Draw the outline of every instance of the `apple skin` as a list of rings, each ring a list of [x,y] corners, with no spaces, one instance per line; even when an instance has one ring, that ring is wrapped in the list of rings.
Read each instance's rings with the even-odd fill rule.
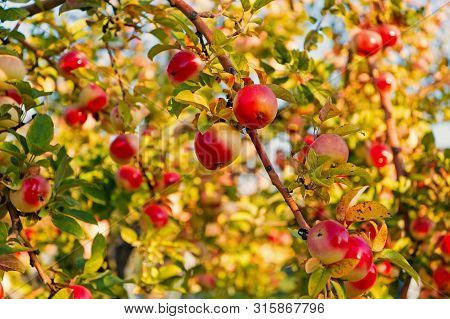
[[[19,114],[17,109],[12,107],[8,110],[8,115],[9,113],[10,117],[9,119],[1,119],[0,122],[0,128],[7,129],[12,128],[18,125],[19,121]],[[17,107],[21,107],[20,106],[12,97],[4,96],[0,96],[0,107],[3,105],[13,105]]]
[[[16,89],[9,89],[5,91],[5,95],[13,99],[17,102],[17,104],[21,105],[23,102],[23,101],[19,93]]]
[[[50,184],[44,177],[37,175],[26,177],[22,182],[22,185],[20,189],[15,191],[10,191],[10,199],[13,205],[20,211],[24,213],[29,213],[37,211],[47,204],[52,194],[52,190]]]
[[[215,124],[204,133],[196,132],[194,147],[196,155],[200,163],[208,170],[215,170],[226,166],[233,162],[236,159],[240,152],[241,137],[239,132],[226,123],[221,122]]]
[[[92,299],[92,295],[90,291],[90,290],[83,286],[79,285],[72,285],[67,288],[72,289],[73,297],[73,299]]]
[[[130,111],[131,115],[130,127],[134,128],[139,125],[139,124],[144,118],[150,114],[149,110],[145,107],[138,108],[134,107],[132,107]],[[116,105],[111,111],[110,116],[110,120],[113,128],[118,131],[123,131],[126,129],[125,124],[120,114],[119,109]]]
[[[85,67],[88,63],[88,61],[84,53],[74,50],[73,50],[66,53],[62,56],[61,57],[59,61],[59,66],[63,73],[69,74],[74,70],[81,67]]]
[[[379,75],[379,77],[375,79],[375,84],[378,90],[382,93],[388,93],[395,89],[396,85],[396,81],[395,77],[390,73],[388,72],[384,72]]]
[[[358,237],[351,236],[349,239],[349,248],[344,258],[344,259],[348,258],[357,259],[360,261],[359,262],[352,271],[345,275],[340,279],[346,280],[352,282],[358,281],[362,279],[367,275],[369,271],[373,261],[373,257],[371,249],[369,246],[362,238]]]
[[[349,247],[349,234],[345,227],[337,222],[332,220],[328,220],[320,222],[310,229],[308,234],[307,243],[308,249],[312,257],[318,258],[322,263],[327,265],[338,262],[344,258]]]
[[[0,299],[4,299],[4,290],[2,285],[0,281]]]
[[[167,172],[163,174],[163,183],[164,187],[167,187],[174,184],[179,182],[181,180],[181,176],[178,173],[174,172]]]
[[[155,204],[150,203],[146,205],[145,205],[143,209],[145,214],[149,217],[151,221],[156,228],[160,228],[164,227],[167,223],[169,219],[169,216],[167,211],[163,206]]]
[[[25,77],[26,73],[26,69],[24,64],[22,60],[15,56],[9,55],[0,55],[0,69],[6,78],[1,80],[1,81],[12,80],[21,80]]]
[[[128,191],[132,191],[136,190],[141,186],[143,179],[142,175],[139,169],[129,165],[125,165],[120,167],[115,176],[116,184],[120,187]]]
[[[334,134],[321,134],[310,146],[318,155],[330,157],[331,160],[336,163],[346,163],[348,159],[349,155],[349,150],[347,145],[345,141],[341,136]]]
[[[108,98],[104,90],[94,83],[90,83],[85,87],[81,90],[79,98],[79,103],[83,106],[87,108],[90,112],[94,113],[98,112],[106,106],[108,102]]]
[[[364,57],[368,56],[372,56],[379,52],[382,48],[382,38],[377,32],[369,30],[363,30],[356,34],[353,40],[353,44],[357,54]]]
[[[444,265],[440,265],[433,273],[433,280],[435,284],[439,291],[444,292],[450,292],[450,269]]]
[[[442,253],[447,254],[445,255],[450,255],[450,234],[447,234],[443,236],[441,240],[440,246]]]
[[[188,51],[180,51],[174,55],[170,61],[167,68],[167,72],[170,80],[173,84],[179,84],[188,80],[195,79],[203,68],[203,64],[200,58],[193,53]]]
[[[260,129],[271,123],[276,117],[278,106],[276,97],[272,90],[266,86],[262,85],[250,85],[241,89],[236,96],[233,103],[233,111],[239,123],[244,126],[250,129]]]
[[[382,43],[384,47],[389,47],[394,46],[397,42],[400,35],[400,32],[398,28],[394,25],[390,25],[386,24],[387,25],[381,25],[374,28],[374,32],[375,31],[380,35],[382,39]]]
[[[120,134],[115,138],[111,144],[109,149],[111,158],[118,164],[127,164],[137,155],[139,147],[139,141],[137,136],[133,134]]]
[[[348,281],[344,283],[346,290],[346,294],[348,298],[354,298],[359,296],[363,294],[372,288],[376,281],[378,273],[375,264],[372,264],[367,275],[362,279],[358,281],[354,282],[348,282]]]
[[[86,109],[75,107],[69,107],[65,109],[64,113],[64,117],[65,121],[69,126],[74,127],[81,127],[86,121],[88,116],[85,110]]]
[[[370,148],[369,152],[373,165],[378,168],[381,168],[387,165],[392,159],[392,155],[391,151],[389,147],[383,144],[373,144]]]
[[[385,276],[391,276],[393,267],[391,263],[388,261],[384,261],[377,265],[377,271],[381,274]]]
[[[434,224],[432,220],[431,220],[427,217],[418,217],[411,222],[410,227],[410,231],[413,238],[417,240],[422,240],[426,238],[431,232],[432,228],[433,230]]]

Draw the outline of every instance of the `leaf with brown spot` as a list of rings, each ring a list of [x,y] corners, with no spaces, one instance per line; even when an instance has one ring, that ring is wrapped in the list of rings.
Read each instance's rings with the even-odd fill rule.
[[[2,270],[6,272],[11,271],[17,271],[23,273],[25,272],[26,268],[19,259],[12,254],[6,254],[8,255],[4,255],[0,256],[0,270]]]
[[[377,202],[371,201],[360,203],[349,208],[345,216],[346,221],[356,222],[372,220],[383,219],[391,216],[388,210],[381,204]]]
[[[328,267],[331,273],[331,277],[336,278],[340,278],[344,276],[354,269],[360,260],[356,259],[348,258],[349,259],[344,259],[340,261],[330,265]]]
[[[381,227],[377,232],[376,236],[373,241],[372,244],[372,249],[374,252],[378,252],[382,251],[385,246],[387,240],[388,234],[388,229],[386,224],[383,220],[382,223]],[[375,228],[378,229],[378,227]]]
[[[336,219],[341,222],[342,222],[347,219],[346,218],[346,214],[350,207],[352,207],[357,201],[362,194],[368,187],[369,186],[362,186],[364,187],[359,187],[351,190],[342,197],[338,204],[336,208]]]

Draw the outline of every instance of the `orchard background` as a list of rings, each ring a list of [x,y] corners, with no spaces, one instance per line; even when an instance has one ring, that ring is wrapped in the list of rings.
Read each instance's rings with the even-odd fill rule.
[[[449,7],[447,1],[335,1],[255,0],[228,1],[40,0],[0,1],[0,197],[0,298],[353,298],[447,298],[450,291],[449,178],[448,124],[449,116]]]

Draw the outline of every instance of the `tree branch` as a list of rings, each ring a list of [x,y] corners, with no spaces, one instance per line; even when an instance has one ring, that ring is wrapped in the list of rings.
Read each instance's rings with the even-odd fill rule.
[[[30,5],[22,7],[21,8],[26,10],[29,12],[29,16],[32,16],[39,13],[46,11],[51,10],[65,3],[67,1],[65,0],[41,0],[43,1],[39,1],[39,3],[36,2]]]

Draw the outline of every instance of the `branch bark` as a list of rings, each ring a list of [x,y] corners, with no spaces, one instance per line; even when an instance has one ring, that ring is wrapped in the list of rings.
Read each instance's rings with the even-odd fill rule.
[[[30,16],[46,11],[51,10],[65,3],[67,1],[65,0],[42,0],[44,1],[39,1],[39,3],[36,2],[32,4],[22,7],[22,9],[24,9],[28,11]]]

